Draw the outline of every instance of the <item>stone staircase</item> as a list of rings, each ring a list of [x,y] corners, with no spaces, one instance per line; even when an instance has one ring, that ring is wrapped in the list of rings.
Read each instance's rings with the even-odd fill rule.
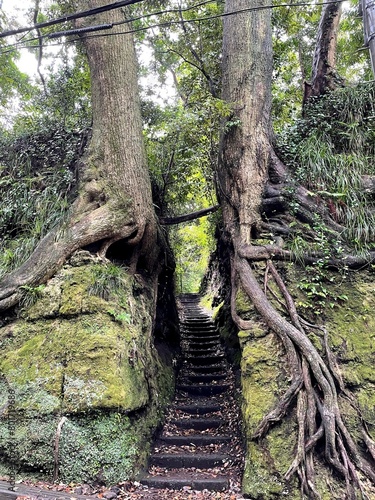
[[[242,456],[238,430],[238,415],[236,402],[234,398],[234,377],[227,364],[217,331],[211,317],[199,304],[199,296],[195,294],[187,294],[179,297],[181,308],[180,320],[181,332],[181,343],[183,359],[177,382],[175,398],[168,412],[164,426],[154,445],[153,451],[150,457],[148,474],[141,480],[142,484],[151,488],[160,488],[222,491],[229,489],[231,481],[239,480]]]

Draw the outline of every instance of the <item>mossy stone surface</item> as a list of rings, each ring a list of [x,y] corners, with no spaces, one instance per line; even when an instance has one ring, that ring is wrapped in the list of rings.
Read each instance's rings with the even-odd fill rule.
[[[284,349],[277,337],[262,324],[253,309],[241,292],[237,298],[237,311],[253,325],[253,329],[237,332],[242,350],[241,373],[243,404],[243,416],[247,441],[246,460],[243,482],[243,491],[249,498],[267,500],[282,498],[298,499],[302,498],[297,479],[293,478],[290,484],[285,482],[284,475],[293,460],[297,441],[297,425],[294,409],[278,423],[271,427],[266,436],[259,440],[253,440],[252,436],[260,421],[274,406],[277,400],[289,386],[290,382]],[[375,439],[375,372],[374,368],[375,350],[375,287],[372,274],[360,273],[337,285],[327,284],[331,296],[348,296],[347,300],[338,300],[334,308],[329,303],[321,318],[328,332],[330,346],[337,359],[345,384],[356,400],[361,413],[367,424],[368,431]],[[338,500],[345,497],[345,482],[331,473],[330,468],[317,457],[315,464],[316,470],[316,484],[322,499]],[[360,426],[361,421],[356,410],[346,397],[339,396],[339,403],[345,423],[355,441],[363,448]],[[321,352],[322,342],[318,334],[313,332],[310,337],[316,348]]]
[[[172,367],[164,364],[153,344],[152,331],[153,291],[140,277],[130,277],[125,269],[107,269],[108,264],[101,264],[88,258],[67,266],[47,284],[36,303],[22,312],[19,318],[0,329],[0,344],[2,351],[0,362],[0,372],[3,376],[0,394],[0,406],[9,401],[9,387],[14,391],[15,403],[12,413],[16,426],[11,445],[7,442],[9,435],[9,422],[6,414],[0,421],[0,451],[3,457],[2,466],[6,468],[10,455],[9,445],[21,470],[51,474],[54,461],[54,444],[57,426],[62,417],[66,418],[60,437],[60,479],[72,481],[89,481],[101,474],[107,482],[136,475],[139,467],[145,464],[151,434],[162,418],[163,409],[174,391],[174,373]],[[113,281],[113,275],[120,285],[113,288],[106,300],[90,292],[100,272]]]
[[[271,428],[266,438],[259,441],[253,441],[252,436],[262,419],[275,405],[279,397],[287,388],[283,366],[285,362],[281,345],[275,335],[264,333],[263,337],[254,338],[251,331],[247,337],[245,332],[241,332],[240,339],[243,351],[241,365],[242,378],[243,412],[247,441],[247,454],[245,470],[243,480],[243,492],[255,499],[275,499],[289,494],[288,498],[293,498],[289,485],[284,482],[283,477],[294,457],[294,449],[296,442],[296,427],[292,418],[288,417],[281,425]]]
[[[347,296],[348,300],[340,306],[327,313],[327,327],[329,334],[329,338],[332,349],[337,358],[344,381],[356,398],[361,412],[375,438],[375,371],[374,367],[375,353],[375,284],[373,278],[369,273],[352,278],[349,282],[344,282],[339,286],[340,293]]]

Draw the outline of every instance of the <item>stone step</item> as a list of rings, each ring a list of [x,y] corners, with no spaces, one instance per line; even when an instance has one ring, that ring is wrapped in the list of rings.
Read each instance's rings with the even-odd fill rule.
[[[191,365],[186,367],[189,371],[194,373],[195,374],[208,374],[206,373],[213,374],[222,373],[226,372],[226,368],[224,364],[223,363],[219,363],[217,364],[202,366],[198,365],[198,366]]]
[[[224,425],[225,421],[220,418],[189,418],[187,419],[173,419],[170,423],[175,426],[182,429],[206,430],[209,429],[216,429]]]
[[[219,337],[219,335],[216,330],[212,329],[203,330],[200,328],[201,329],[191,330],[192,329],[186,330],[181,330],[181,337],[185,339],[185,338],[194,337],[204,338],[205,340],[209,337]]]
[[[184,349],[185,356],[186,358],[190,357],[194,357],[195,358],[201,356],[219,356],[224,355],[224,350],[220,347],[201,349],[192,349],[188,347],[188,348]]]
[[[162,453],[158,454],[152,454],[150,457],[150,465],[160,467],[175,468],[173,469],[184,468],[193,468],[207,469],[220,466],[226,461],[228,460],[228,455],[224,454],[194,453]]]
[[[216,327],[212,326],[213,325],[203,327],[202,325],[194,327],[192,326],[188,326],[190,327],[182,326],[180,331],[185,332],[198,333],[199,335],[202,331],[202,333],[206,334],[209,332],[217,332],[217,331]]]
[[[231,387],[227,384],[220,384],[215,385],[211,384],[203,385],[194,385],[190,384],[188,385],[177,385],[176,389],[180,391],[185,392],[191,395],[198,396],[211,396],[224,393]]]
[[[179,411],[189,414],[198,415],[202,415],[214,412],[220,411],[222,407],[220,404],[204,403],[197,403],[193,404],[177,404],[174,408]]]
[[[205,329],[216,328],[215,324],[209,319],[205,318],[200,318],[202,319],[192,321],[190,320],[186,320],[179,324],[182,329],[191,329],[195,330],[200,328]]]
[[[219,341],[215,340],[210,340],[212,341],[196,342],[189,342],[188,344],[191,349],[214,348],[219,348],[221,347],[221,343]]]
[[[169,475],[168,474],[161,476],[153,476],[149,475],[142,478],[140,483],[150,488],[161,489],[183,489],[184,487],[188,487],[195,491],[209,490],[210,491],[223,491],[227,489],[229,485],[228,477],[214,477],[199,479],[185,477],[178,475]]]
[[[232,438],[231,436],[223,435],[214,436],[212,435],[204,435],[196,434],[198,435],[180,436],[160,436],[158,439],[157,444],[159,443],[165,446],[187,446],[191,445],[198,446],[208,446],[211,444],[226,444],[230,442]]]
[[[205,383],[213,381],[224,380],[227,376],[228,375],[224,373],[222,374],[201,374],[187,375],[187,379],[192,382],[194,383],[205,382]]]
[[[210,326],[215,327],[215,324],[212,318],[205,316],[202,316],[194,318],[192,317],[188,318],[184,318],[181,323],[182,326],[192,327],[196,327],[200,325],[206,326]]]
[[[201,325],[204,327],[210,326],[215,326],[215,324],[210,317],[204,316],[195,317],[191,316],[187,317],[187,316],[180,322],[180,326],[187,327],[187,328],[191,327],[195,328],[200,326]]]
[[[186,356],[185,358],[188,363],[195,366],[199,365],[200,366],[206,366],[214,364],[216,364],[224,358],[224,354],[222,353],[217,355],[195,356]]]
[[[204,337],[200,336],[193,336],[189,335],[191,336],[182,336],[185,341],[196,343],[204,343],[213,341],[218,342],[220,339],[219,335],[212,335]]]
[[[193,347],[190,345],[185,345],[187,346],[182,345],[182,350],[186,352],[186,354],[187,354],[192,351],[195,355],[202,355],[202,353],[206,352],[210,354],[219,350],[219,352],[224,352],[223,349],[219,343],[214,344],[216,345],[210,344],[207,345],[203,343],[200,344],[192,344],[195,346],[200,346],[198,347]],[[201,351],[200,353],[197,351]]]

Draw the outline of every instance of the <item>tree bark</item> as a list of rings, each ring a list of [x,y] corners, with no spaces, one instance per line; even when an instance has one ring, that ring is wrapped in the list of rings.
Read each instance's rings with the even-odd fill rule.
[[[101,255],[105,256],[106,251],[113,242],[124,239],[124,243],[135,247],[133,269],[141,258],[142,266],[152,273],[156,270],[159,247],[157,243],[158,225],[152,202],[151,186],[143,142],[138,90],[136,59],[132,35],[115,35],[122,27],[113,27],[110,37],[97,37],[83,36],[83,43],[88,57],[91,79],[93,123],[92,137],[86,156],[81,162],[79,195],[72,206],[68,217],[61,227],[55,229],[41,241],[32,255],[22,266],[5,277],[0,284],[0,311],[17,304],[21,294],[20,287],[27,285],[32,286],[42,283],[54,275],[68,257],[76,250],[92,243],[99,242]],[[118,9],[84,18],[76,23],[81,27],[124,20],[124,13]],[[84,10],[102,6],[103,0],[79,0],[77,9]]]
[[[232,106],[232,115],[224,124],[224,129],[222,134],[218,167],[218,195],[223,211],[223,216],[226,232],[233,238],[238,232],[244,241],[250,242],[252,231],[260,221],[260,210],[261,196],[266,179],[271,148],[270,142],[271,132],[270,116],[271,102],[271,90],[268,83],[272,77],[272,45],[270,25],[270,8],[226,17],[223,23],[223,63],[222,98]],[[224,12],[228,13],[246,8],[249,3],[245,0],[227,0]],[[263,6],[268,3],[264,0],[257,0],[253,6]]]
[[[336,53],[338,29],[342,10],[342,2],[327,3],[323,7],[318,29],[317,41],[314,54],[312,72],[312,79],[311,84],[306,83],[305,86],[304,105],[310,97],[319,96],[330,90],[334,90],[337,86],[335,79]]]
[[[269,203],[282,204],[280,193],[289,180],[288,172],[273,151],[271,144],[272,133],[270,120],[272,65],[270,8],[225,18],[223,40],[223,98],[232,105],[233,114],[224,125],[217,171],[217,188],[223,215],[224,237],[230,255],[231,301],[232,320],[242,329],[250,329],[251,323],[241,318],[236,310],[236,296],[239,285],[247,295],[265,322],[279,337],[285,347],[292,381],[290,387],[274,408],[262,420],[252,439],[257,439],[265,434],[271,423],[281,419],[297,398],[298,441],[295,458],[285,476],[287,480],[295,473],[299,475],[302,491],[309,499],[321,498],[316,490],[313,454],[318,440],[324,441],[324,452],[326,460],[345,481],[348,498],[354,498],[354,490],[361,487],[355,469],[362,471],[371,481],[375,482],[375,476],[370,464],[358,449],[343,422],[340,411],[336,383],[339,377],[327,354],[324,358],[305,333],[294,302],[272,262],[268,262],[267,267],[281,293],[289,317],[281,315],[272,305],[258,281],[249,261],[273,258],[293,258],[292,254],[275,245],[256,247],[254,234],[260,225],[262,199],[269,173],[272,185],[268,185]],[[320,93],[329,87],[328,70],[334,66],[336,35],[340,6],[331,4],[323,10],[314,66],[314,80]],[[320,215],[330,228],[340,233],[343,228],[332,220],[314,196],[301,186],[295,186],[294,196],[298,201],[297,217],[313,224],[316,214]],[[239,10],[248,6],[245,0],[226,0],[226,13]],[[269,5],[263,0],[256,0],[254,7]],[[267,278],[263,286],[267,291]],[[330,264],[337,264],[334,258]]]

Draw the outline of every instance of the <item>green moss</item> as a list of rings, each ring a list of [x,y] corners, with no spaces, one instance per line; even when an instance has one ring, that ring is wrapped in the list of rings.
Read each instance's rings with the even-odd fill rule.
[[[266,455],[263,449],[257,443],[249,442],[247,449],[247,457],[243,479],[243,493],[248,495],[252,498],[257,500],[260,499],[280,498],[283,488],[283,484],[279,475],[270,473],[270,469],[266,459]]]
[[[120,478],[128,478],[132,476],[134,471],[139,465],[139,451],[144,445],[145,436],[140,430],[138,424],[134,425],[128,417],[119,413],[101,414],[92,414],[89,418],[78,418],[68,419],[62,429],[60,441],[60,450],[61,460],[59,468],[60,476],[65,481],[77,481],[77,477],[87,481],[91,481],[100,479],[108,483],[116,482]]]
[[[89,480],[101,476],[107,481],[118,480],[135,475],[139,467],[145,464],[151,435],[162,418],[163,409],[174,391],[174,373],[172,367],[164,365],[152,342],[152,320],[153,294],[147,283],[138,284],[120,268],[117,272],[123,285],[107,300],[87,294],[97,267],[90,260],[83,264],[76,263],[63,269],[59,275],[48,283],[39,301],[23,313],[23,317],[0,329],[0,346],[2,350],[0,369],[15,392],[16,414],[16,443],[5,443],[0,452],[4,468],[11,446],[21,468],[50,474],[53,467],[53,444],[58,422],[64,414],[68,419],[62,431],[60,453],[61,478],[68,481]],[[0,421],[0,437],[6,436],[8,429],[6,420]],[[137,284],[137,298],[132,296]],[[5,403],[7,398],[1,397],[0,402]]]
[[[142,363],[137,350],[137,343],[132,342],[132,336],[128,330],[115,322],[106,314],[97,313],[88,317],[80,316],[69,321],[64,319],[56,320],[49,324],[48,332],[34,336],[17,349],[6,352],[1,363],[2,369],[9,379],[18,385],[44,380],[44,388],[62,401],[62,408],[66,411],[84,411],[95,408],[120,408],[126,410],[133,410],[146,404],[149,396]],[[31,406],[31,402],[23,401],[22,406]]]
[[[247,294],[240,288],[237,293],[236,300],[236,309],[238,314],[244,319],[248,319],[255,311],[255,309],[250,300]]]
[[[280,425],[274,427],[269,433],[266,438],[267,444],[267,448],[272,459],[274,468],[283,475],[287,472],[294,458],[294,453],[297,442],[296,436],[297,430],[297,426],[294,420],[294,415],[290,415],[284,419]]]
[[[283,479],[284,475],[294,458],[293,452],[296,441],[296,427],[291,416],[268,432],[266,439],[259,443],[252,441],[252,435],[263,418],[275,405],[279,397],[287,388],[282,366],[284,361],[280,344],[275,334],[264,335],[260,338],[254,338],[242,332],[240,336],[243,351],[241,366],[242,377],[243,415],[248,443],[247,457],[245,471],[243,479],[243,491],[253,499],[270,499],[288,495],[288,498],[299,498],[292,495],[290,488]]]
[[[212,308],[212,302],[213,298],[211,294],[207,294],[202,297],[201,298],[199,302],[200,304],[203,308],[211,310]]]
[[[375,289],[372,281],[352,281],[340,284],[340,293],[349,296],[348,302],[328,313],[327,327],[329,332],[332,349],[338,358],[344,379],[349,386],[358,387],[375,383],[375,373],[373,367],[373,358],[375,351],[375,317],[373,313],[375,309]]]
[[[370,429],[373,433],[373,437],[375,440],[375,384],[366,384],[358,390],[356,394],[363,418],[367,423],[370,427]]]
[[[244,473],[242,486],[244,494],[255,500],[272,500],[284,497],[293,500],[299,500],[300,496],[295,479],[287,485],[281,474],[277,469],[272,453],[275,449],[270,453],[268,449],[260,444],[255,442],[249,442],[247,449],[247,456]],[[276,454],[281,457],[289,458],[289,451],[283,454],[283,449],[285,449],[285,435],[281,446],[277,446]]]
[[[280,392],[280,388],[278,383],[281,368],[278,354],[279,344],[275,335],[271,334],[263,338],[247,342],[243,349],[241,365],[242,379],[242,391],[244,402],[244,417],[248,431],[251,434],[259,423],[264,415],[271,409],[276,402]]]
[[[224,305],[224,301],[221,301],[215,308],[214,306],[213,313],[213,320],[215,321],[216,319],[219,315],[221,310]]]

